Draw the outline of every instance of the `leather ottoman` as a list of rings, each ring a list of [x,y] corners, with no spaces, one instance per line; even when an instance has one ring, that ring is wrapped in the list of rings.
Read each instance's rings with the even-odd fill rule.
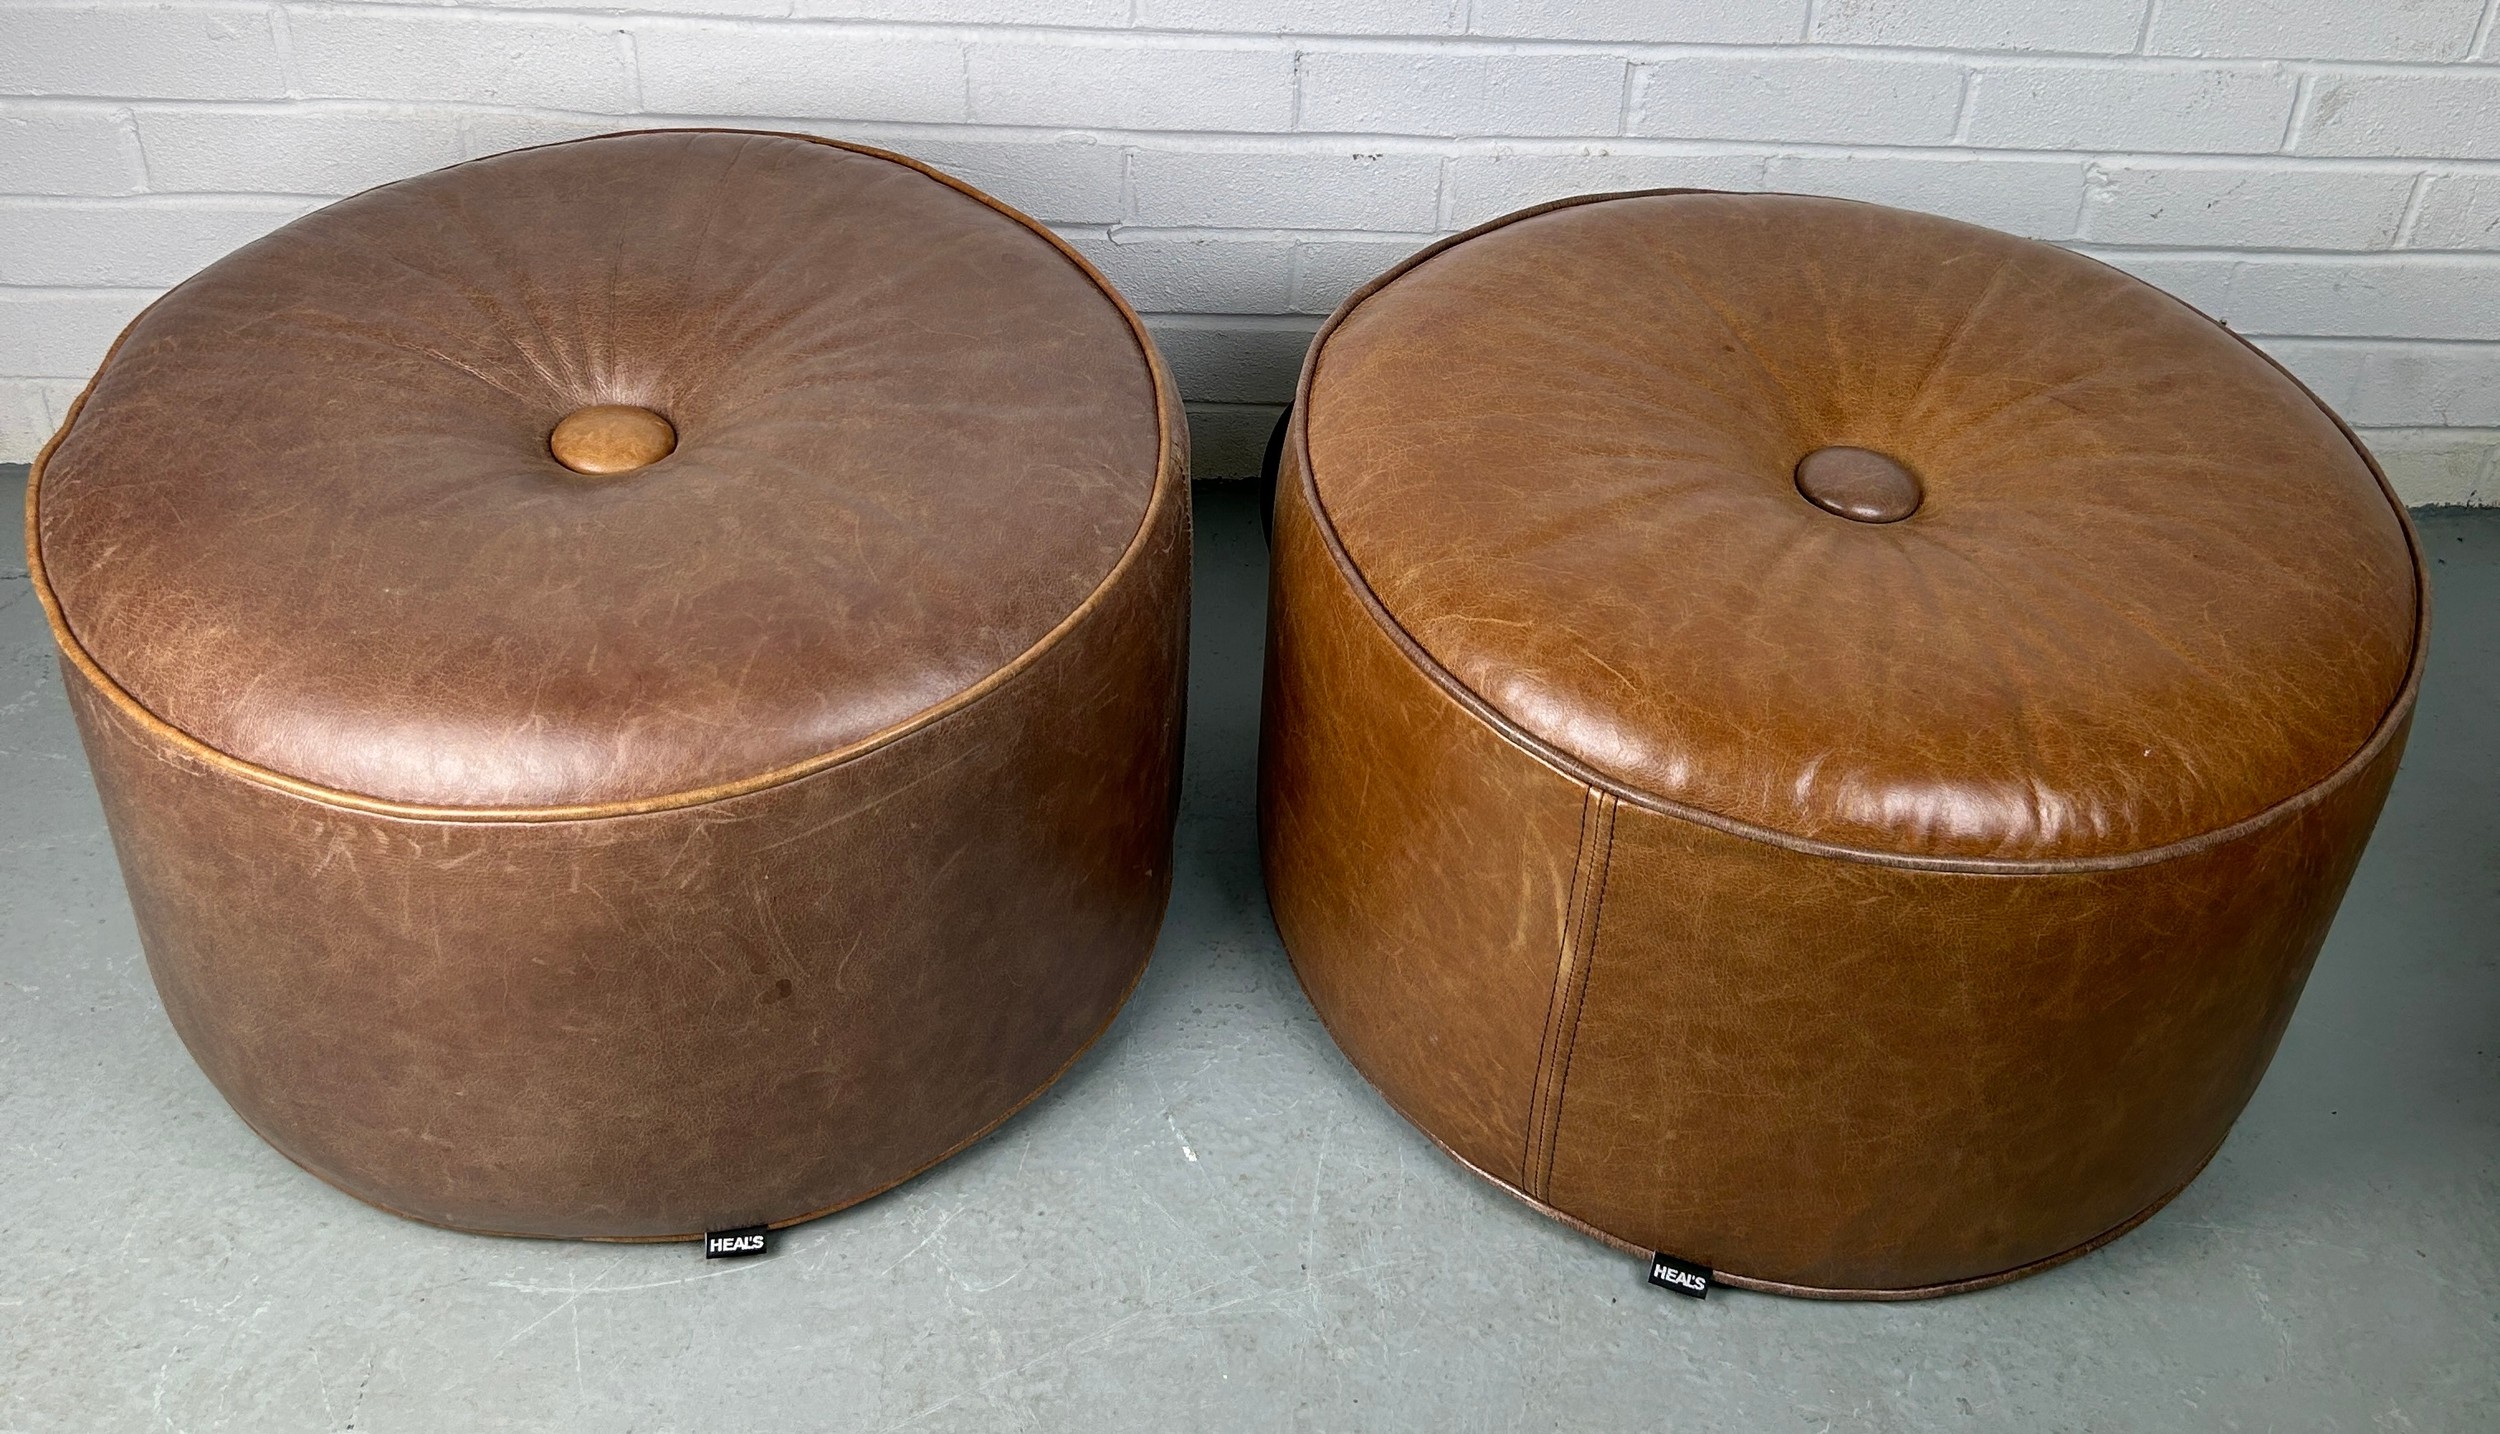
[[[177,1031],[233,1107],[281,1152],[359,1198],[426,1221],[500,1234],[641,1239],[811,1218],[870,1196],[966,1146],[1046,1087],[1109,1022],[1146,962],[1170,883],[1186,615],[1188,510],[1180,404],[1136,317],[1085,263],[1036,224],[909,160],[796,136],[665,131],[507,153],[369,192],[291,224],[178,287],[129,326],[33,474],[29,545],[154,977]]]
[[[2413,707],[2426,623],[2420,568],[2406,516],[2351,433],[2269,360],[2176,300],[2087,258],[1949,221],[1837,200],[1663,192],[1567,202],[1509,217],[1426,251],[1347,301],[1306,360],[1278,501],[1261,787],[1262,847],[1275,916],[1307,993],[1349,1057],[1397,1109],[1480,1174],[1595,1236],[1716,1267],[1725,1283],[1795,1294],[1879,1298],[1938,1294],[2017,1277],[2081,1253],[2143,1221],[2201,1169],[2250,1095],[2275,1047],[2387,791]]]

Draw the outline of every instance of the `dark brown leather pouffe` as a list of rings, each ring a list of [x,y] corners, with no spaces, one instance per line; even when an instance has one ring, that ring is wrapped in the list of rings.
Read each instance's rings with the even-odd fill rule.
[[[1789,1293],[1887,1298],[1941,1293],[2027,1274],[2121,1234],[2177,1192],[2213,1153],[2266,1067],[2388,788],[2414,702],[2426,617],[2410,526],[2364,450],[2308,393],[2228,332],[2149,287],[2083,257],[1941,219],[1822,199],[1668,192],[1571,202],[1511,217],[1431,249],[1347,301],[1308,358],[1279,498],[1262,780],[1262,844],[1276,919],[1309,995],[1345,1051],[1398,1109],[1481,1174],[1612,1243],[1715,1265],[1728,1283]]]
[[[971,1142],[1045,1087],[1105,1027],[1142,970],[1168,893],[1184,656],[1188,512],[1180,406],[1142,328],[1097,275],[1044,230],[961,185],[889,155],[790,136],[667,131],[504,154],[363,194],[255,242],[167,295],[127,330],[34,474],[29,541],[154,976],[179,1033],[236,1110],[286,1155],[364,1200],[447,1226],[545,1236],[664,1238],[823,1214],[887,1188]]]

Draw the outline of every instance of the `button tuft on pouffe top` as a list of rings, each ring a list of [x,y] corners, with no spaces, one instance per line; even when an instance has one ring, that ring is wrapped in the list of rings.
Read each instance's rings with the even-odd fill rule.
[[[635,471],[667,457],[676,447],[677,433],[665,418],[647,408],[633,405],[605,404],[582,408],[564,417],[549,435],[549,448],[553,457],[567,468],[586,475],[607,476]]]
[[[1860,447],[1837,445],[1816,449],[1799,462],[1794,480],[1800,495],[1831,514],[1862,523],[1885,524],[1901,521],[1916,512],[1924,497],[1918,478],[1904,465],[1887,455]]]

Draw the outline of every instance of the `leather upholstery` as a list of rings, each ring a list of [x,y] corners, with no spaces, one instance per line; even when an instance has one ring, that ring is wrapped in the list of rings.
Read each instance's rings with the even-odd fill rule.
[[[1949,221],[1830,199],[1672,194],[1552,210],[1444,249],[1344,313],[1317,354],[1306,440],[1338,539],[1402,627],[1463,685],[1539,740],[1641,791],[1765,829],[1914,855],[2055,858],[2133,852],[2247,819],[2324,778],[2370,735],[2405,680],[2416,608],[2405,529],[2359,452],[2292,380],[2220,328],[2154,289],[2085,257]],[[1906,463],[1925,491],[1916,517],[1880,526],[1842,521],[1799,500],[1791,478],[1804,454],[1834,444],[1868,447]]]
[[[1838,200],[1667,192],[1547,205],[1437,245],[1347,301],[1312,345],[1279,480],[1261,788],[1262,845],[1276,918],[1306,989],[1341,1046],[1393,1104],[1474,1169],[1601,1238],[1710,1263],[1736,1283],[1796,1293],[1896,1297],[1963,1289],[2043,1268],[2129,1228],[2189,1180],[2219,1143],[2265,1069],[2394,774],[2418,681],[2427,615],[2409,523],[2361,447],[2305,390],[2223,329],[2141,283],[2080,257],[1957,223]],[[1800,461],[1831,447],[1871,449],[1915,478],[1915,507],[1883,484],[1818,505]]]
[[[319,784],[414,805],[529,807],[641,799],[735,780],[848,746],[960,695],[1043,639],[1092,593],[1139,531],[1161,442],[1155,382],[1128,317],[1065,249],[981,197],[874,154],[782,135],[676,131],[524,150],[383,187],[327,208],[242,249],[175,290],[131,325],[47,467],[40,532],[47,572],[76,639],[132,698],[217,751]],[[673,454],[625,478],[576,475],[547,451],[553,427],[578,408],[613,403],[653,408],[679,431]]]
[[[177,1030],[241,1115],[292,1159],[374,1204],[467,1230],[662,1239],[821,1214],[885,1189],[975,1139],[1045,1087],[1106,1025],[1143,969],[1169,888],[1186,634],[1188,513],[1181,407],[1142,327],[1097,274],[1032,222],[903,159],[802,137],[665,131],[520,151],[385,187],[303,219],[179,287],[132,325],[34,474],[29,543],[154,975]],[[594,477],[559,466],[547,440],[568,413],[606,402],[650,407],[675,426],[676,450],[646,467]]]

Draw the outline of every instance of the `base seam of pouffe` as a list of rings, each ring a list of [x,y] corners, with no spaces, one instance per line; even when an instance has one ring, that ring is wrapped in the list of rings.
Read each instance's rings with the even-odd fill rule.
[[[28,470],[23,521],[29,580],[62,652],[81,677],[145,731],[198,761],[252,783],[334,807],[425,822],[556,823],[639,815],[701,806],[777,787],[860,758],[974,705],[1027,671],[1089,618],[1129,572],[1143,561],[1163,506],[1170,502],[1186,449],[1185,430],[1176,438],[1172,407],[1173,381],[1141,318],[1100,272],[1066,241],[1030,216],[910,157],[864,145],[798,133],[696,127],[625,131],[528,147],[520,153],[640,135],[741,134],[802,141],[899,164],[1000,213],[1046,241],[1113,305],[1127,326],[1148,371],[1159,434],[1153,494],[1121,554],[1081,603],[1021,652],[961,692],[843,747],[729,781],[647,797],[551,806],[461,807],[396,801],[305,780],[218,749],[151,710],[103,668],[73,631],[45,572],[39,528],[41,483],[49,460],[73,431],[90,397],[131,334],[189,280],[153,301],[124,326]]]
[[[1834,1301],[1909,1302],[1979,1291],[2019,1280],[2080,1258],[2128,1234],[2153,1217],[2192,1185],[2222,1148],[2217,1143],[2181,1181],[2130,1216],[2098,1234],[2057,1253],[2010,1268],[1966,1279],[1902,1288],[1854,1288],[1811,1286],[1755,1278],[1715,1268],[1710,1276],[1715,1284],[1786,1297]],[[1469,1171],[1532,1210],[1616,1250],[1646,1259],[1657,1252],[1624,1240],[1545,1202],[1472,1162],[1427,1129],[1409,1120],[1445,1154]],[[1383,1094],[1382,1098],[1394,1111],[1398,1107]]]
[[[1303,495],[1333,571],[1404,656],[1450,699],[1521,751],[1572,780],[1663,816],[1778,848],[1843,861],[1921,871],[2019,875],[2084,873],[2150,866],[2222,846],[2278,823],[2327,799],[2378,757],[2403,729],[2418,693],[2427,652],[2430,600],[2419,539],[2382,467],[2345,421],[2278,362],[2227,326],[2170,295],[2171,301],[2218,328],[2285,377],[2336,428],[2370,472],[2381,496],[2395,516],[2412,559],[2414,618],[2406,675],[2364,741],[2337,766],[2308,785],[2228,825],[2148,847],[2096,856],[2046,859],[1924,855],[1821,841],[1664,798],[1608,775],[1520,727],[1438,661],[1390,612],[1346,547],[1320,493],[1308,440],[1312,390],[1330,338],[1368,298],[1445,251],[1518,222],[1561,209],[1627,199],[1715,193],[1686,187],[1590,194],[1552,201],[1500,217],[1425,247],[1350,294],[1316,332],[1293,399],[1288,440]]]
[[[2079,1258],[2127,1234],[2154,1216],[2192,1185],[2222,1148],[2219,1141],[2181,1181],[2133,1214],[2095,1236],[2049,1256],[2014,1267],[1967,1279],[1896,1289],[1865,1289],[1809,1286],[1759,1279],[1723,1270],[1713,1270],[1714,1282],[1755,1292],[1829,1301],[1907,1302],[1976,1291],[2015,1281]],[[1460,1167],[1532,1210],[1616,1250],[1645,1258],[1657,1253],[1604,1230],[1549,1203],[1462,1154],[1396,1101],[1349,1052],[1346,1060],[1383,1104]],[[1349,1051],[1344,1037],[1335,1029],[1325,1008],[1314,1000],[1299,964],[1289,962],[1299,989],[1339,1051]]]
[[[988,1138],[1054,1087],[1108,1034],[1146,974],[1150,962],[1141,962],[1106,1019],[1048,1077],[987,1124],[912,1170],[866,1192],[795,1216],[779,1217],[760,1222],[772,1230],[788,1229],[849,1210],[899,1188]],[[653,1235],[564,1235],[492,1229],[451,1223],[406,1211],[347,1187],[329,1174],[303,1162],[229,1102],[229,1107],[252,1133],[299,1168],[341,1194],[389,1215],[465,1235],[492,1238],[627,1244],[687,1243],[704,1239],[710,1230]],[[1169,889],[1167,884],[1163,906],[1168,911]]]

